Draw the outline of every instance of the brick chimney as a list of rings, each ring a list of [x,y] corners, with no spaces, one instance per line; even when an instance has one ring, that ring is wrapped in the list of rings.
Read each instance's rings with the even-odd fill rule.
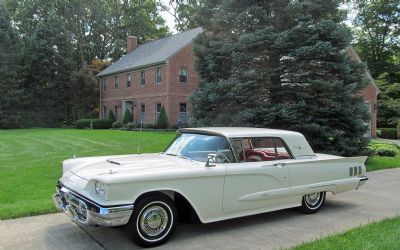
[[[136,47],[137,49],[137,37],[135,36],[128,36],[127,41],[127,53],[128,53],[135,49]]]

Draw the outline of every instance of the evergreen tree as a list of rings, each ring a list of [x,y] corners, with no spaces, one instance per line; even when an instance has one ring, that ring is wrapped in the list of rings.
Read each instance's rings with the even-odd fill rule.
[[[160,111],[159,118],[158,116],[156,127],[160,129],[167,129],[169,125],[168,122],[168,118],[166,112],[164,108],[164,106],[163,105]]]
[[[23,127],[23,117],[21,104],[23,93],[20,88],[19,83],[20,80],[18,75],[19,71],[19,61],[20,57],[19,53],[20,49],[20,42],[14,30],[11,25],[9,13],[2,2],[0,2],[0,129],[15,128]]]
[[[117,121],[116,120],[114,113],[113,114],[112,110],[110,110],[108,116],[108,120],[112,121],[113,122]]]
[[[359,154],[368,141],[362,137],[366,129],[365,123],[367,115],[362,99],[356,94],[367,85],[364,77],[365,67],[363,63],[351,62],[346,53],[346,49],[351,40],[350,32],[345,26],[340,24],[338,9],[339,1],[334,0],[322,1],[318,0],[298,1],[243,1],[235,0],[231,1],[206,1],[201,12],[202,27],[206,30],[195,42],[195,51],[198,58],[197,66],[201,80],[198,88],[190,99],[193,110],[190,123],[199,126],[247,126],[268,127],[293,130],[301,132],[306,135],[315,151],[348,155]]]
[[[73,112],[73,120],[84,118],[92,118],[97,116],[95,109],[98,105],[99,95],[99,91],[97,81],[91,70],[87,69],[82,69],[78,71],[74,71],[70,79],[72,89],[72,93],[71,105]]]
[[[128,110],[130,109],[126,109],[124,113],[123,120],[123,124],[125,125],[132,122],[132,116],[130,111]]]
[[[74,67],[71,52],[71,34],[66,30],[64,20],[52,10],[43,20],[39,22],[33,34],[31,34],[30,41],[26,52],[27,54],[27,76],[25,80],[25,88],[29,91],[32,102],[30,105],[32,125],[39,126],[57,126],[62,122],[68,120],[71,113],[71,102],[74,89],[71,87],[70,78],[73,72]]]
[[[380,92],[378,103],[378,127],[395,127],[398,121],[400,121],[400,71],[396,72],[390,72],[384,73],[377,78],[376,82],[379,88]]]

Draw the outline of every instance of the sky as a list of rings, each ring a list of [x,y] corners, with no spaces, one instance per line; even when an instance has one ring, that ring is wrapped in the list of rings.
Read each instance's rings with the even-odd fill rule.
[[[161,15],[164,19],[171,32],[175,34],[176,32],[175,28],[173,27],[175,26],[174,19],[169,13],[165,11],[161,11],[160,13]],[[168,5],[170,0],[160,0],[164,5]]]

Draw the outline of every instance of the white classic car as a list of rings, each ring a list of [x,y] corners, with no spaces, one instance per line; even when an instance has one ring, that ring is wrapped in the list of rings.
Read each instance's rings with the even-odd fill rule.
[[[245,128],[221,127],[219,128],[189,128],[179,130],[176,138],[163,153],[77,158],[65,160],[62,165],[63,174],[58,184],[53,198],[57,208],[71,216],[72,220],[80,224],[89,225],[118,226],[127,224],[136,243],[146,247],[160,245],[169,239],[173,233],[178,219],[196,218],[203,223],[207,223],[282,209],[294,207],[305,213],[316,213],[324,203],[326,192],[339,193],[356,189],[368,180],[364,163],[367,157],[343,157],[314,153],[302,134],[296,132],[257,128]]]

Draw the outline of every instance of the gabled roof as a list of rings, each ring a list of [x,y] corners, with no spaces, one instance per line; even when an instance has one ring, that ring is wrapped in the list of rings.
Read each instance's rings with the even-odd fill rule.
[[[184,32],[168,37],[154,41],[143,44],[139,46],[99,73],[97,76],[100,77],[113,74],[147,66],[153,65],[165,62],[168,59],[184,48],[193,41],[195,37],[202,32],[202,28],[196,28],[191,30]]]

